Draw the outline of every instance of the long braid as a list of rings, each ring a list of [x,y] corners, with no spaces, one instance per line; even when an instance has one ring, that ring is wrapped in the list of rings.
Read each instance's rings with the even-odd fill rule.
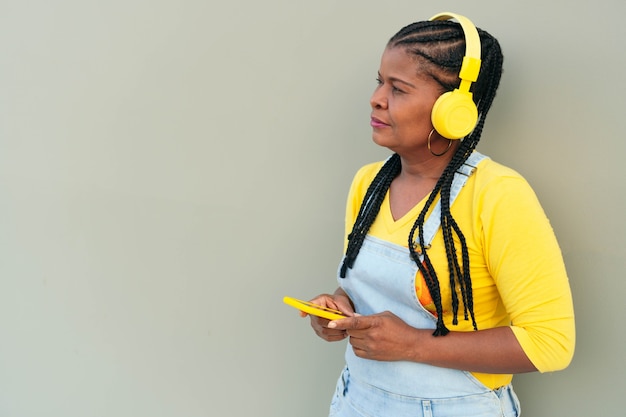
[[[423,239],[423,229],[425,214],[429,211],[435,200],[433,196],[439,193],[441,202],[441,226],[447,258],[453,310],[453,325],[458,323],[458,310],[459,304],[456,286],[458,282],[464,308],[464,318],[468,319],[468,313],[471,318],[474,329],[478,329],[474,313],[468,250],[464,235],[452,215],[450,209],[450,193],[453,178],[458,169],[464,164],[475,148],[481,136],[486,115],[495,95],[501,74],[502,58],[497,40],[480,30],[484,50],[482,70],[479,78],[483,85],[477,84],[474,93],[478,100],[479,120],[473,132],[463,140],[449,164],[444,171],[414,225],[419,229],[419,241],[424,262],[420,262],[414,248],[413,230],[409,237],[409,249],[413,258],[422,272],[436,307],[438,319],[434,335],[444,335],[449,333],[443,321],[439,285],[435,285],[437,274],[429,258]],[[440,74],[450,67],[450,62],[457,61],[453,68],[460,67],[458,36],[463,36],[462,32],[457,32],[456,37],[449,33],[445,35],[434,36],[439,42],[450,41],[454,43],[454,51],[447,52],[447,57],[439,60],[442,64],[438,66]],[[408,26],[390,41],[390,45],[405,45],[426,42],[414,33],[418,25]],[[428,48],[406,47],[408,51],[432,64],[437,66],[437,54],[443,53],[440,48],[430,52]],[[462,266],[458,263],[457,249],[454,238],[455,234],[461,246],[461,254]],[[445,76],[432,76],[446,88]],[[437,26],[423,23],[422,27],[431,29]],[[446,27],[457,26],[452,23],[446,22]]]
[[[401,166],[399,156],[395,153],[386,162],[380,170],[370,185],[366,193],[352,230],[348,237],[348,244],[346,253],[340,271],[340,277],[345,278],[347,269],[352,267],[371,225],[379,212],[381,205],[393,179],[400,173]]]
[[[410,254],[423,276],[435,305],[437,316],[437,326],[434,335],[444,335],[449,332],[443,321],[443,310],[438,276],[427,252],[428,247],[424,240],[424,224],[428,213],[439,195],[441,203],[441,227],[444,240],[452,298],[453,324],[458,324],[459,301],[456,288],[458,284],[466,320],[471,318],[474,329],[478,329],[474,314],[468,247],[464,235],[452,215],[450,209],[450,195],[452,182],[456,173],[475,149],[480,139],[488,111],[493,101],[501,77],[503,57],[497,40],[478,28],[482,49],[482,63],[478,80],[472,84],[472,90],[479,114],[479,120],[473,131],[463,140],[434,187],[408,236],[408,245]],[[401,47],[414,56],[420,72],[430,76],[442,86],[442,91],[450,91],[459,86],[458,74],[464,53],[464,35],[459,24],[448,21],[425,21],[406,26],[390,39],[388,47]],[[352,267],[365,237],[378,212],[391,183],[401,170],[401,163],[398,155],[393,155],[383,166],[368,189],[351,233],[348,237],[349,243],[339,276],[345,277],[348,268]],[[455,236],[461,247],[461,265],[458,258]]]

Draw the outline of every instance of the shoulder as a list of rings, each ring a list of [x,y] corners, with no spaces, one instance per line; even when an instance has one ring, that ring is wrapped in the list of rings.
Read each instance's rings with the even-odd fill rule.
[[[472,192],[473,204],[484,219],[497,217],[509,221],[522,218],[545,219],[545,213],[535,192],[526,179],[515,170],[487,158],[479,163],[474,174]]]
[[[380,161],[367,164],[358,169],[353,178],[352,183],[350,189],[350,195],[354,196],[363,195],[383,165],[385,161]]]
[[[515,170],[499,163],[486,156],[478,165],[476,170],[477,178],[480,178],[483,182],[487,182],[495,180],[520,180],[525,181],[521,174]]]
[[[384,164],[385,161],[378,161],[376,162],[369,163],[359,168],[354,176],[353,182],[363,182],[361,181],[371,182],[376,175]]]
[[[529,195],[534,195],[532,188],[526,179],[520,173],[513,169],[488,158],[484,158],[478,165],[475,171],[474,180],[475,192],[488,195],[494,197],[502,197],[521,194],[525,197]]]

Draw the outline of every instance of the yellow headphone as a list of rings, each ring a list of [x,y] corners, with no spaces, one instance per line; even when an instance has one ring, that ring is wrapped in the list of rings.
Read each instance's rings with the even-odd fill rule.
[[[477,81],[481,63],[481,44],[477,29],[469,19],[458,14],[445,12],[435,15],[430,20],[445,20],[456,19],[461,26],[465,36],[466,49],[459,75],[461,82],[459,88],[441,95],[435,103],[432,110],[431,119],[434,129],[442,136],[449,139],[460,139],[468,135],[474,128],[478,120],[478,110],[472,98],[470,90],[471,83]]]

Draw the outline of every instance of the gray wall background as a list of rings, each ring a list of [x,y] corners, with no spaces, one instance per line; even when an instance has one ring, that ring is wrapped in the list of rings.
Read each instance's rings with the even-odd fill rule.
[[[352,175],[360,165],[388,155],[371,143],[368,101],[385,41],[402,26],[444,10],[462,13],[500,39],[505,53],[505,74],[479,150],[523,173],[535,188],[554,225],[567,263],[577,311],[578,341],[574,363],[562,373],[518,375],[515,382],[527,416],[588,415],[623,416],[626,282],[624,134],[626,56],[624,51],[626,3],[621,0],[576,1],[504,0],[428,2],[351,0],[285,1],[99,0],[0,1],[0,415],[4,417],[287,416],[324,416],[342,361],[343,344],[329,345],[316,338],[296,312],[281,303],[283,294],[306,298],[334,289],[336,267],[341,255],[344,201]]]

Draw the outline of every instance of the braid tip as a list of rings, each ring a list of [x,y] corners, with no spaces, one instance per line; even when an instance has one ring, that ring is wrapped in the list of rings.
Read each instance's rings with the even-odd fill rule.
[[[340,275],[339,273],[340,278],[345,278],[347,272],[348,266],[345,260],[344,261],[340,269]]]
[[[443,323],[438,323],[436,328],[434,332],[433,331],[433,336],[437,337],[439,336],[443,336],[447,335],[450,331],[447,329]]]

